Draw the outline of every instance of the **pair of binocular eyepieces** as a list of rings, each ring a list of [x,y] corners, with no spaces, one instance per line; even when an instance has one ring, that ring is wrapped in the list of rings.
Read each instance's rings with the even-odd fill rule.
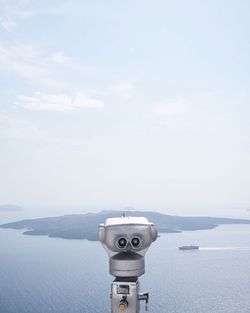
[[[130,243],[131,247],[135,249],[140,248],[142,244],[141,239],[141,238],[134,236],[136,237],[134,237],[130,240],[126,239],[128,238],[123,237],[119,237],[117,240],[117,247],[121,249],[123,249],[127,248],[128,244]]]

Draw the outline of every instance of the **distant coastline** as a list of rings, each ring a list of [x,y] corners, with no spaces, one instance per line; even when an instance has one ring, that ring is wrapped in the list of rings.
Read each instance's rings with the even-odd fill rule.
[[[8,204],[6,205],[0,205],[0,212],[15,212],[23,210],[23,208],[21,206]]]
[[[28,235],[41,236],[41,235],[66,239],[86,239],[92,241],[98,241],[98,225],[104,222],[106,218],[113,217],[120,217],[124,211],[103,211],[99,213],[78,214],[34,219],[28,219],[6,224],[0,225],[1,228],[18,229],[24,229],[23,234]],[[187,217],[167,215],[155,212],[141,211],[129,211],[127,215],[136,216],[145,216],[156,225],[159,233],[178,233],[184,231],[189,231],[213,229],[219,225],[226,224],[250,224],[250,220],[228,218],[206,217]]]

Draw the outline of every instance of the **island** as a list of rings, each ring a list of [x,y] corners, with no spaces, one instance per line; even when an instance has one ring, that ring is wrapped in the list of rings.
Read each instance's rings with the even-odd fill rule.
[[[23,235],[43,235],[51,237],[56,237],[66,239],[86,239],[92,241],[98,241],[98,226],[100,223],[104,223],[105,219],[113,217],[118,217],[127,212],[121,211],[101,211],[103,212],[95,213],[77,214],[34,219],[28,219],[6,224],[0,225],[1,228],[20,229],[24,229]],[[159,233],[178,233],[184,231],[189,231],[213,229],[219,225],[226,224],[250,224],[250,220],[212,217],[188,217],[168,215],[151,211],[129,211],[126,216],[144,216],[150,221],[154,223]]]

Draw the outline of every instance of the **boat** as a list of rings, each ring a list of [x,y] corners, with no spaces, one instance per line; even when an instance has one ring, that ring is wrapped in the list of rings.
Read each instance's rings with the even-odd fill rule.
[[[193,245],[189,245],[185,246],[181,246],[180,245],[179,250],[198,250],[199,248],[199,246]]]

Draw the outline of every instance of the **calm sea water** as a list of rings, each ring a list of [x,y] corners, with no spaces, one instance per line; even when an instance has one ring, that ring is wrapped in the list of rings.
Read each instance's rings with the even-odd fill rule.
[[[250,313],[250,225],[227,225],[211,230],[162,235],[151,247],[146,256],[146,274],[140,278],[141,284],[141,291],[150,291],[150,312],[157,313]],[[97,242],[90,242],[83,240],[67,240],[43,237],[22,236],[20,231],[0,229],[0,313],[110,313],[110,301],[109,296],[112,277],[108,273],[108,258],[102,246]],[[186,244],[199,244],[201,248],[197,251],[179,251],[176,247]],[[141,312],[145,311],[142,305]]]

